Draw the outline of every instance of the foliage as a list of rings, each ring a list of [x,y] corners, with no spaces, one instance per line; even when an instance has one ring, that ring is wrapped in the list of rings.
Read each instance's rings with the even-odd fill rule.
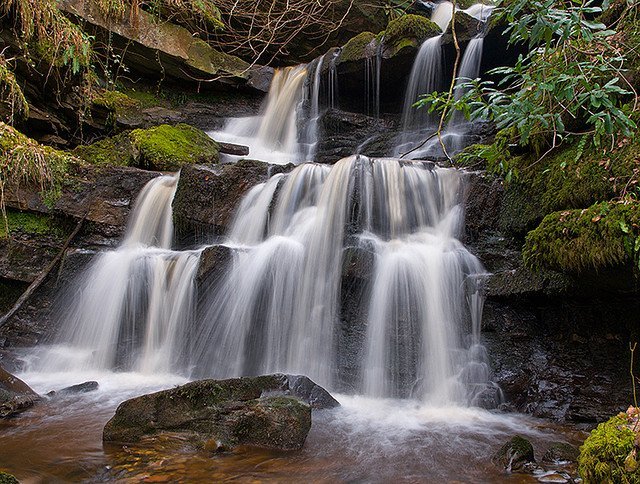
[[[600,202],[586,209],[567,210],[551,213],[545,217],[538,227],[527,235],[523,255],[525,263],[530,267],[535,269],[546,268],[577,273],[592,269],[598,270],[634,261],[640,270],[640,203],[635,201],[625,202]]]
[[[38,185],[43,195],[49,192],[55,192],[59,190],[69,163],[79,161],[78,159],[68,154],[40,144],[22,134],[12,127],[0,121],[0,209],[5,226],[5,232],[8,232],[4,195],[6,189],[10,186],[14,188],[23,183],[32,183]]]
[[[60,11],[55,0],[6,0],[0,3],[0,16],[8,15],[16,21],[15,27],[23,39],[30,46],[29,50],[39,58],[57,67],[68,66],[73,74],[78,74],[90,66],[92,54],[92,40],[81,28],[74,24]]]
[[[417,104],[438,111],[449,109],[462,111],[469,118],[494,120],[499,128],[513,128],[517,130],[521,144],[531,146],[540,151],[544,148],[554,148],[566,140],[588,135],[591,143],[598,146],[619,136],[632,136],[637,126],[630,115],[637,106],[625,103],[634,92],[626,71],[627,60],[614,30],[592,19],[603,11],[593,0],[583,2],[540,0],[501,0],[494,14],[509,22],[508,30],[510,44],[527,44],[530,53],[520,56],[514,66],[495,68],[489,73],[502,78],[496,87],[491,81],[470,80],[459,87],[463,93],[451,99],[439,92],[425,95]]]
[[[25,119],[28,115],[29,107],[22,90],[16,80],[15,76],[9,67],[8,62],[4,55],[0,54],[0,106],[5,105],[8,109],[4,121],[13,124],[16,119]],[[4,114],[1,108],[0,113]]]
[[[622,413],[599,425],[593,430],[580,449],[580,455],[578,461],[578,471],[586,483],[596,482],[601,483],[640,483],[640,472],[636,460],[636,449],[634,443],[636,434],[633,429],[626,414]]]

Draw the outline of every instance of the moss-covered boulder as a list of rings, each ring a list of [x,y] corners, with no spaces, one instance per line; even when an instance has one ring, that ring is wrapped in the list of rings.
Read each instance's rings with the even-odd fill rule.
[[[374,55],[377,47],[376,35],[371,32],[362,32],[349,40],[341,49],[340,54],[337,60],[337,63],[358,61]]]
[[[407,47],[417,48],[426,39],[440,34],[441,32],[437,24],[425,17],[413,14],[406,14],[390,22],[386,30],[377,36],[383,41],[385,53],[385,57],[390,57]]]
[[[524,470],[527,465],[535,462],[533,446],[530,441],[520,436],[515,436],[503,445],[492,458],[493,463],[500,468],[508,472],[516,472]]]
[[[238,445],[247,445],[285,450],[301,449],[311,425],[311,406],[328,407],[338,405],[325,391],[305,377],[277,374],[257,377],[249,377],[224,380],[205,380],[197,381],[175,388],[127,400],[119,406],[114,416],[105,426],[103,437],[106,442],[132,443],[147,437],[168,433],[177,434],[206,449],[232,448]]]
[[[558,463],[577,462],[579,454],[579,449],[569,443],[563,442],[554,442],[549,446],[542,459],[543,463],[550,463],[554,464]]]
[[[546,216],[538,227],[527,235],[523,256],[526,264],[533,268],[547,268],[576,273],[614,267],[630,263],[637,259],[640,243],[640,203],[632,201],[628,203],[616,202],[604,202],[595,204],[588,208],[555,212]]]
[[[131,166],[160,171],[176,171],[185,164],[202,163],[217,163],[219,158],[219,145],[201,130],[185,124],[179,124],[175,126],[163,125],[147,129],[138,129],[96,142],[91,145],[77,147],[74,152],[79,157],[91,164],[119,166]]]
[[[593,430],[580,449],[580,454],[578,460],[578,471],[586,483],[640,483],[640,467],[638,463],[637,425],[637,411],[632,414],[621,413],[613,417],[606,422],[599,424],[597,428]]]
[[[129,135],[134,149],[134,157],[140,166],[162,171],[173,171],[178,169],[184,164],[203,163],[217,163],[219,147],[207,134],[196,128],[183,124],[179,124],[175,126],[163,125],[154,128],[133,130]]]

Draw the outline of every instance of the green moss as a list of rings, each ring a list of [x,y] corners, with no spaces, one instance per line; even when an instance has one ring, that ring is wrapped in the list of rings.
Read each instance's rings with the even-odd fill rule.
[[[580,449],[580,454],[578,460],[578,471],[586,483],[640,483],[640,470],[636,465],[634,471],[629,459],[633,459],[635,433],[628,426],[628,421],[626,415],[620,414],[601,424],[593,430]]]
[[[604,202],[595,204],[586,209],[555,212],[546,216],[538,227],[527,235],[523,255],[525,263],[532,268],[546,268],[571,272],[578,272],[594,269],[602,269],[632,262],[637,257],[640,228],[640,202],[625,203]]]
[[[134,155],[140,166],[163,171],[176,170],[184,164],[203,162],[213,163],[218,161],[218,145],[202,131],[184,124],[179,124],[175,126],[163,125],[145,130],[134,130],[129,135],[134,147]]]
[[[391,21],[384,32],[377,35],[384,38],[385,45],[393,47],[397,51],[409,44],[416,46],[427,38],[441,34],[440,28],[433,22],[426,18],[419,15],[412,14],[408,14]]]
[[[140,108],[141,104],[139,101],[130,97],[126,94],[118,91],[110,90],[104,90],[93,97],[93,103],[99,106],[105,107],[105,108],[118,114],[123,114],[131,110]]]
[[[339,58],[339,62],[346,62],[359,60],[364,58],[367,56],[366,49],[369,44],[376,38],[376,35],[371,32],[363,32],[351,38],[342,48]]]
[[[89,163],[94,165],[111,166],[136,166],[136,160],[133,154],[133,146],[128,133],[123,133],[94,143],[90,145],[82,145],[75,148],[73,152],[76,156]]]
[[[61,237],[65,235],[65,231],[59,226],[52,217],[40,214],[11,210],[7,210],[7,223],[9,230],[9,234],[7,234],[5,225],[0,223],[0,238],[5,237],[10,234],[15,234],[20,233],[36,235],[51,235]]]
[[[74,150],[73,154],[90,164],[108,166],[130,166],[161,171],[176,171],[184,164],[197,163],[214,163],[218,161],[218,145],[208,136],[203,131],[185,124],[179,124],[175,126],[163,125],[148,129],[140,129],[110,137],[86,146],[79,146]]]

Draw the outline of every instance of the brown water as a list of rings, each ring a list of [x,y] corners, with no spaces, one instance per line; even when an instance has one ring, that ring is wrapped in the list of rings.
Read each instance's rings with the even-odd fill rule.
[[[159,437],[135,446],[103,445],[101,438],[103,426],[113,414],[119,402],[131,396],[182,383],[181,378],[171,376],[150,378],[129,374],[104,374],[97,377],[102,387],[96,392],[48,400],[17,418],[0,422],[0,469],[12,473],[23,482],[184,482],[450,482],[538,482],[539,476],[500,473],[490,462],[491,455],[507,440],[516,434],[530,438],[539,459],[552,441],[566,441],[577,444],[584,436],[569,429],[519,415],[501,415],[476,409],[427,407],[410,401],[384,400],[338,395],[342,408],[314,412],[312,428],[302,451],[287,453],[245,448],[222,454],[212,454],[191,448],[188,442],[175,438]],[[40,392],[80,381],[65,381],[63,375],[20,375]]]

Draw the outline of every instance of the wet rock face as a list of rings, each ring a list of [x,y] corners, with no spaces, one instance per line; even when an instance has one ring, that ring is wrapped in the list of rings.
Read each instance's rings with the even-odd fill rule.
[[[199,234],[204,239],[212,235],[223,235],[227,230],[239,203],[242,197],[246,192],[257,184],[266,181],[269,176],[291,170],[293,165],[282,166],[269,164],[257,161],[244,160],[237,163],[217,166],[203,165],[185,166],[182,171],[173,204],[173,212],[175,225],[179,235]]]
[[[617,410],[621,410],[632,397],[629,375],[629,348],[630,332],[636,328],[640,304],[633,298],[592,299],[564,298],[555,299],[538,295],[534,297],[491,298],[486,302],[483,323],[483,338],[490,356],[495,381],[499,384],[505,395],[505,409],[528,413],[541,418],[592,424],[601,421]]]
[[[175,388],[127,400],[119,406],[114,417],[105,426],[103,437],[106,442],[130,443],[162,433],[178,434],[206,448],[211,448],[214,441],[216,448],[232,448],[239,445],[247,445],[285,450],[301,450],[311,425],[311,408],[328,408],[339,405],[326,391],[305,377],[276,374],[257,377],[249,377],[224,380],[201,380]]]

